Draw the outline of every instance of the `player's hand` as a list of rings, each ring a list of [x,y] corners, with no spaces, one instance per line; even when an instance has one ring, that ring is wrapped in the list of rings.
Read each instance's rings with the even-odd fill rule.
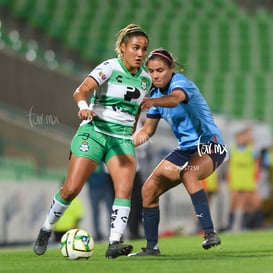
[[[149,110],[153,105],[153,100],[150,98],[144,97],[144,98],[140,106],[142,110]]]
[[[92,119],[93,116],[97,116],[95,115],[97,114],[92,111],[88,109],[81,109],[83,110],[79,110],[78,113],[78,117],[83,120],[87,120]]]

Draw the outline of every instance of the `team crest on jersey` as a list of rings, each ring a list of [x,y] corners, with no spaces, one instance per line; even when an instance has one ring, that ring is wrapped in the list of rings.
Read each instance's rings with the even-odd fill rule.
[[[89,149],[88,142],[87,141],[83,141],[81,145],[80,146],[80,150],[84,152],[88,151]]]
[[[141,79],[141,87],[143,90],[147,90],[147,79],[143,77]]]

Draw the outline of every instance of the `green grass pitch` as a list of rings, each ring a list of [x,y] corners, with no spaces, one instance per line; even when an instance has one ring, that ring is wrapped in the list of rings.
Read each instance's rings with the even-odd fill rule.
[[[209,250],[203,250],[201,246],[202,237],[198,236],[188,236],[161,238],[159,244],[162,255],[158,257],[128,257],[124,256],[114,259],[106,259],[104,255],[107,245],[106,243],[95,243],[95,251],[92,257],[88,260],[81,260],[71,261],[63,258],[58,248],[50,247],[44,256],[36,256],[32,251],[31,246],[27,247],[13,248],[0,248],[0,273],[7,273],[92,273],[117,273],[121,272],[132,273],[145,273],[149,272],[154,273],[215,273],[269,273],[273,272],[273,230],[270,231],[265,231],[247,232],[236,234],[220,234],[222,241],[221,247],[217,247]],[[145,244],[144,240],[131,241],[134,247],[134,251],[140,250]]]

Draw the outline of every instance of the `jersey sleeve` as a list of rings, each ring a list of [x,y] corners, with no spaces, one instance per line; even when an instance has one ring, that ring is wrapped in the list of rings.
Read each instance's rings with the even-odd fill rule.
[[[170,87],[172,91],[173,90],[180,90],[184,92],[186,96],[186,98],[185,102],[188,102],[190,100],[194,93],[197,88],[195,84],[187,79],[185,77],[184,79],[182,78],[183,79],[178,79],[173,81]]]
[[[110,78],[111,75],[113,70],[112,65],[111,59],[100,64],[91,71],[88,76],[89,76],[95,79],[99,86],[100,85],[101,85]]]
[[[161,118],[161,115],[159,111],[158,107],[154,106],[152,107],[148,110],[147,115],[148,118],[159,119]]]

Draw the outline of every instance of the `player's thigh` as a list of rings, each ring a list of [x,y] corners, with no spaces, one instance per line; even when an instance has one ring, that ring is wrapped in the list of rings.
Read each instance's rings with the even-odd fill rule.
[[[187,166],[183,172],[185,177],[186,176],[188,175],[196,177],[199,180],[205,179],[206,178],[214,171],[213,162],[210,156],[205,154],[201,156],[197,153],[193,155],[193,156],[189,162],[188,166]]]
[[[181,172],[181,168],[173,163],[167,160],[162,160],[154,170],[150,176],[148,177],[143,186],[143,191],[150,192],[155,192],[159,195],[163,193],[171,188],[176,186],[181,183],[180,172]]]
[[[115,193],[115,197],[118,198],[125,198],[130,199],[131,197],[132,190],[133,186],[133,183],[136,171],[136,161],[135,157],[129,154],[119,154],[111,157],[106,163],[113,182]]]
[[[67,200],[71,200],[79,193],[86,182],[90,174],[94,171],[97,166],[97,162],[85,157],[76,157],[76,156],[72,154],[69,163],[68,172],[63,186],[61,190],[61,194],[64,199]]]

